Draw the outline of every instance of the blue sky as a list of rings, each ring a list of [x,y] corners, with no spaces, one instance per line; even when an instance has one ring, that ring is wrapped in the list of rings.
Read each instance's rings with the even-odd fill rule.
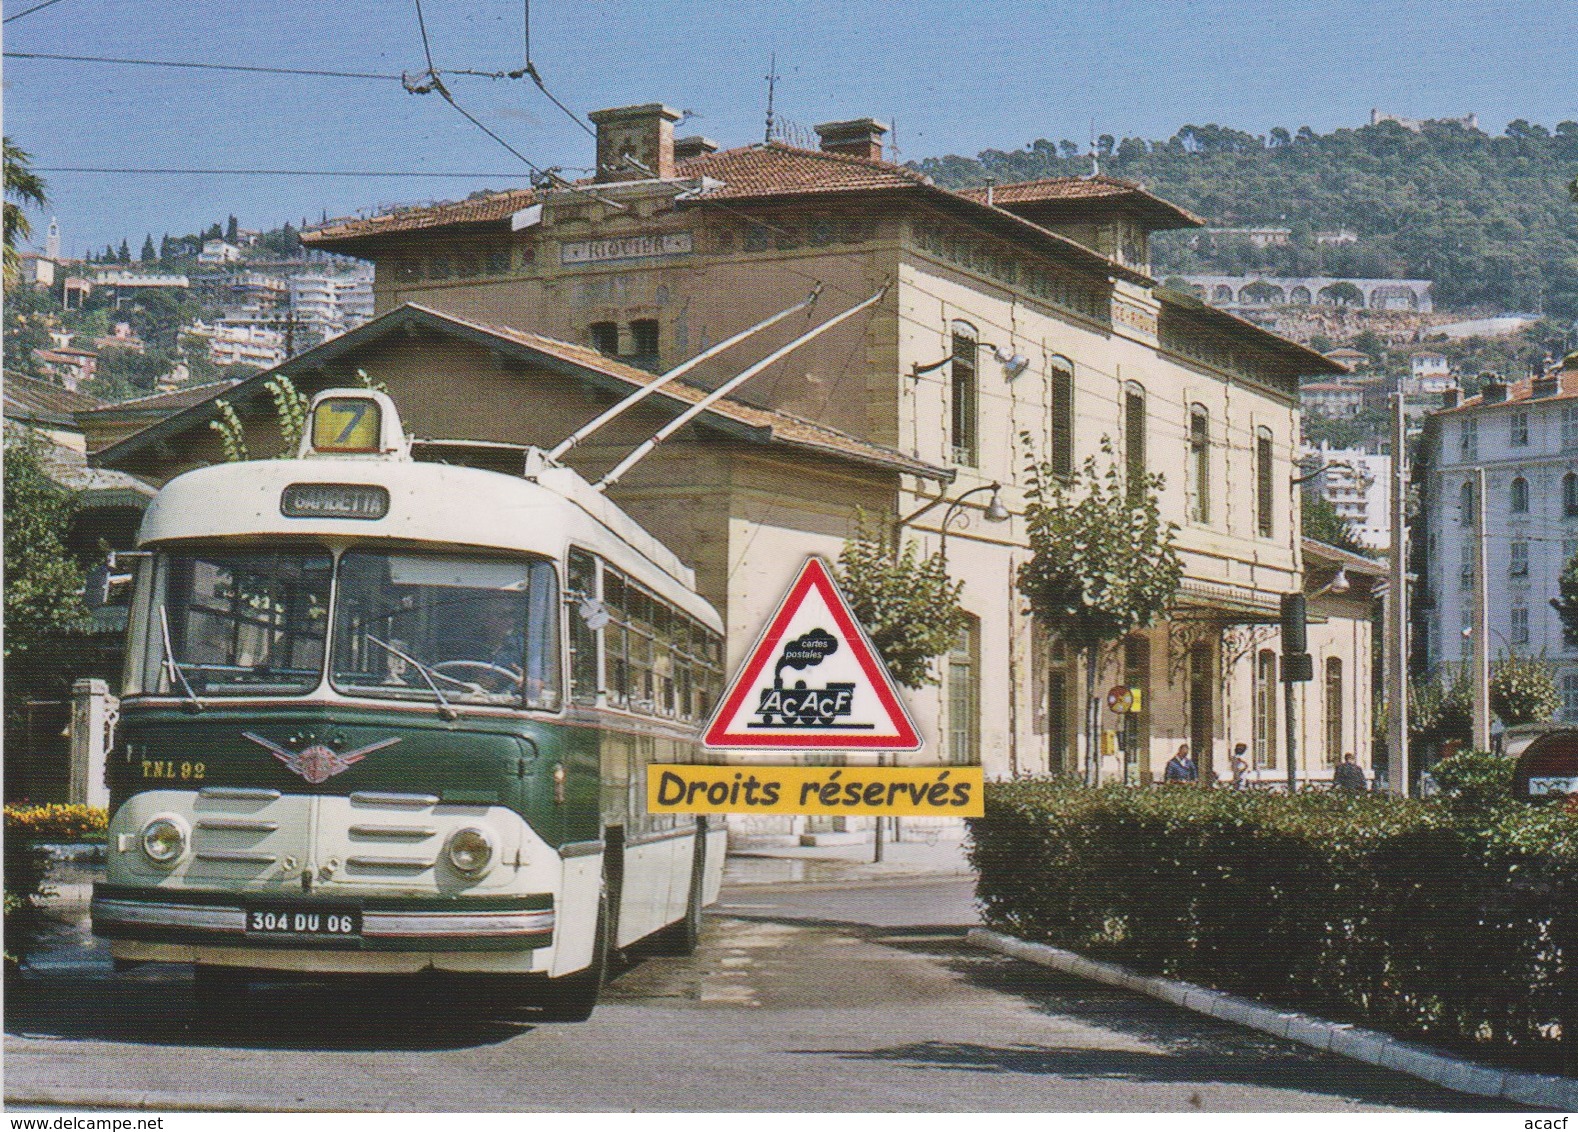
[[[1036,2],[1030,0],[784,1],[532,0],[532,56],[551,89],[576,111],[658,100],[699,115],[681,128],[733,145],[760,140],[768,56],[778,53],[778,115],[800,125],[867,115],[895,121],[903,159],[1021,147],[1039,137],[1087,139],[1093,117],[1100,133],[1165,138],[1186,122],[1216,122],[1262,134],[1274,125],[1327,129],[1364,123],[1372,106],[1419,118],[1475,113],[1492,133],[1519,116],[1546,125],[1578,117],[1578,0],[1309,1],[1298,5],[1221,0]],[[427,199],[455,199],[477,189],[526,182],[524,166],[432,95],[408,95],[398,83],[185,71],[7,58],[4,71],[5,132],[35,156],[36,165],[444,171],[506,174],[493,179],[136,176],[46,172],[68,253],[197,229],[236,213],[247,228]],[[394,73],[425,67],[413,0],[251,1],[61,0],[5,26],[5,50]],[[460,102],[539,165],[590,166],[592,141],[527,83],[456,77],[450,84]],[[423,0],[436,66],[492,70],[520,66],[523,0]],[[9,17],[37,0],[6,0]]]

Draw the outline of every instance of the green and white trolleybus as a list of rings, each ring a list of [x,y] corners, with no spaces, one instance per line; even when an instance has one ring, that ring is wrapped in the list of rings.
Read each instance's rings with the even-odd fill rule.
[[[682,954],[694,948],[703,906],[718,897],[725,833],[693,818],[645,812],[646,766],[700,759],[699,733],[722,687],[721,623],[678,558],[573,471],[533,451],[521,476],[413,460],[393,403],[381,392],[340,388],[314,397],[298,458],[218,464],[175,477],[150,505],[141,528],[119,740],[112,756],[107,878],[93,893],[93,923],[120,965],[151,961],[195,964],[199,1002],[217,1002],[261,972],[352,974],[442,971],[493,978],[565,1019],[585,1018],[595,1005],[608,952],[644,939]]]

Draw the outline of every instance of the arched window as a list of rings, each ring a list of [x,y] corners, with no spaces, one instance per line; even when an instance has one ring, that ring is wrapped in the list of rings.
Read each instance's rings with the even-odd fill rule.
[[[1272,537],[1274,530],[1274,515],[1273,437],[1270,429],[1263,426],[1256,431],[1256,508],[1258,533],[1263,537]]]
[[[1053,357],[1049,368],[1051,407],[1050,461],[1056,475],[1066,478],[1072,476],[1074,464],[1074,379],[1072,363],[1062,357]]]
[[[1510,492],[1510,511],[1515,514],[1527,514],[1529,510],[1529,490],[1527,480],[1520,476],[1512,480]]]
[[[1126,382],[1124,396],[1124,423],[1126,478],[1128,489],[1131,493],[1142,491],[1146,481],[1147,469],[1146,395],[1144,388],[1138,382]]]
[[[1203,405],[1196,403],[1191,406],[1190,413],[1189,445],[1190,449],[1190,520],[1202,524],[1210,522],[1210,442],[1208,413]]]
[[[978,461],[977,423],[978,419],[978,332],[970,323],[956,320],[952,323],[951,442],[954,463],[974,467]]]
[[[1563,514],[1567,518],[1578,517],[1578,473],[1569,472],[1564,475],[1562,482]]]
[[[1341,658],[1331,657],[1326,660],[1324,696],[1325,702],[1325,760],[1328,765],[1335,766],[1341,762],[1344,727],[1344,707],[1343,666]]]
[[[1459,520],[1461,525],[1470,526],[1474,524],[1475,519],[1474,494],[1472,482],[1465,481],[1459,491]]]

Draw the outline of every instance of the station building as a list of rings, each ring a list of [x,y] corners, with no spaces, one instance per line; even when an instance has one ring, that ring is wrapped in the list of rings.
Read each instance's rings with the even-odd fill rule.
[[[608,494],[696,570],[700,589],[727,619],[729,670],[739,664],[808,553],[834,559],[863,516],[891,523],[926,553],[944,547],[972,624],[936,666],[937,685],[906,694],[927,743],[914,762],[982,762],[992,777],[1072,771],[1081,766],[1083,677],[1072,654],[1034,623],[1014,580],[1028,553],[1023,517],[1027,462],[1049,461],[1062,472],[1115,459],[1124,475],[1163,474],[1162,514],[1176,525],[1185,574],[1172,620],[1121,642],[1106,659],[1098,683],[1138,685],[1146,694],[1134,757],[1104,756],[1103,777],[1151,781],[1181,742],[1193,744],[1202,770],[1224,777],[1236,742],[1258,751],[1256,775],[1273,782],[1286,774],[1285,738],[1264,709],[1279,694],[1278,598],[1307,584],[1295,488],[1299,376],[1343,372],[1328,358],[1160,285],[1150,272],[1150,234],[1203,222],[1134,184],[1104,177],[1056,179],[954,193],[882,157],[885,127],[869,118],[823,125],[819,151],[772,142],[722,150],[705,138],[674,138],[675,110],[655,104],[597,112],[597,176],[324,225],[303,235],[307,245],[375,263],[375,319],[227,392],[264,453],[273,410],[262,384],[279,371],[307,392],[351,381],[359,368],[385,384],[429,453],[519,468],[520,445],[550,447],[636,385],[816,293],[814,305],[720,354],[565,456],[594,480],[686,405],[819,322],[880,294],[879,302],[776,363],[716,405],[611,486]],[[1340,605],[1310,633],[1318,673],[1338,659],[1338,691],[1299,685],[1302,773],[1320,779],[1331,745],[1369,759],[1369,620]],[[209,401],[100,452],[99,461],[156,480],[219,457]]]

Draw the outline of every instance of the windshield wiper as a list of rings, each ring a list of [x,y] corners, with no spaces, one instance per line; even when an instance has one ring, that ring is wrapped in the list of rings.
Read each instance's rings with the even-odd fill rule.
[[[166,609],[162,601],[158,608],[160,621],[164,658],[167,676],[171,678],[172,686],[178,680],[194,710],[201,713],[204,706],[193,690],[186,677],[182,666],[174,657]]]
[[[416,669],[433,692],[438,701],[440,714],[445,720],[453,721],[459,717],[459,713],[447,700],[433,678],[434,674],[420,661],[392,645],[368,633],[363,633],[366,639],[384,649],[392,655],[408,663]]]

